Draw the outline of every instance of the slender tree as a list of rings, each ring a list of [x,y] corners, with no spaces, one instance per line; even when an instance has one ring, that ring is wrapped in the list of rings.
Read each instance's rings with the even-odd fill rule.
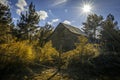
[[[97,35],[98,27],[100,27],[101,23],[102,23],[103,17],[101,16],[99,16],[95,14],[90,14],[92,15],[88,15],[86,22],[83,23],[84,27],[83,28],[84,32],[90,37],[90,39],[96,40],[95,39]]]
[[[45,25],[43,28],[42,26],[39,32],[39,42],[41,47],[43,47],[48,40],[48,39],[52,33],[53,32],[53,28],[52,25],[46,24]]]

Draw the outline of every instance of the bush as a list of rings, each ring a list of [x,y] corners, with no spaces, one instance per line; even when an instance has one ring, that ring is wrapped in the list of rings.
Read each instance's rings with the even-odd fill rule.
[[[19,42],[7,44],[4,44],[0,45],[0,63],[3,63],[1,64],[0,65],[0,69],[6,68],[10,68],[10,66],[13,70],[16,66],[16,68],[28,65],[29,64],[34,61],[35,56],[34,55],[33,47],[30,45],[29,45],[27,41],[22,41],[24,42]]]
[[[84,37],[81,36],[80,39],[80,43],[76,43],[76,47],[75,49],[70,51],[63,54],[64,55],[64,59],[66,63],[66,67],[69,75],[72,77],[74,78],[72,79],[79,80],[94,80],[94,75],[95,77],[94,73],[95,71],[94,66],[91,61],[94,57],[98,56],[99,52],[99,50],[97,48],[98,45],[96,44],[92,44],[88,43],[88,40]]]
[[[51,62],[49,63],[53,62],[54,59],[53,56],[58,56],[58,53],[56,49],[52,47],[52,45],[51,41],[47,42],[42,48],[40,47],[36,50],[37,52],[36,57],[37,55],[37,60],[38,60],[43,63],[48,63]]]
[[[80,43],[76,43],[76,48],[73,50],[69,51],[65,53],[64,54],[64,58],[69,60],[74,58],[77,59],[79,58],[80,60],[84,58],[85,59],[87,60],[91,58],[95,57],[99,55],[99,51],[97,47],[99,45],[95,44],[92,44],[88,43],[88,42],[87,38],[83,37],[79,37]],[[69,61],[68,60],[68,62],[69,62]]]

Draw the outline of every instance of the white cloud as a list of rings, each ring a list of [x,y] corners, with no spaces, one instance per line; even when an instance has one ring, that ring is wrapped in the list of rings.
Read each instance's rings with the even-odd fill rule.
[[[61,20],[57,19],[54,19],[50,22],[47,23],[50,24],[51,24],[51,25]]]
[[[40,20],[44,20],[48,17],[48,13],[46,11],[40,10],[42,11],[37,11],[38,15],[40,16]]]
[[[58,22],[60,20],[58,19],[54,19],[53,18],[52,23]]]
[[[19,16],[20,15],[22,11],[21,9],[17,9],[16,12]]]
[[[8,0],[0,0],[0,4],[1,3],[5,5],[9,5],[7,4],[9,3]]]
[[[63,22],[63,23],[71,25],[70,24],[72,23],[70,21],[66,20],[64,21]]]
[[[53,6],[56,6],[67,2],[67,0],[56,0],[53,4]]]
[[[20,15],[20,13],[26,10],[25,8],[27,5],[26,1],[24,0],[18,0],[18,4],[17,2],[16,5],[18,8],[16,11],[17,14]]]

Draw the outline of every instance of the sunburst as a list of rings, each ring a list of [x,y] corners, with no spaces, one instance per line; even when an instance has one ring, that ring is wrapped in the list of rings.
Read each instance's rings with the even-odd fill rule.
[[[92,9],[92,6],[88,4],[84,4],[82,8],[83,12],[86,13],[90,13]]]

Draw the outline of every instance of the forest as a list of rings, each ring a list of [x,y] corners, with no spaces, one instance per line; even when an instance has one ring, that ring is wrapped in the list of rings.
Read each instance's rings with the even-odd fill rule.
[[[44,27],[40,27],[40,25],[38,25],[40,21],[40,17],[37,13],[35,7],[36,6],[32,3],[30,4],[28,9],[25,14],[21,13],[20,17],[16,24],[14,23],[12,18],[11,15],[10,7],[1,3],[0,4],[0,80],[120,80],[120,30],[118,26],[118,22],[117,22],[112,14],[108,14],[105,18],[101,15],[93,14],[88,15],[86,20],[87,21],[83,22],[83,26],[82,30],[89,36],[87,37],[83,36],[79,37],[80,43],[75,43],[76,47],[75,49],[66,52],[62,51],[62,49],[57,50],[52,46],[52,42],[48,40],[49,36],[51,36],[54,31],[54,27],[51,25],[46,23]]]

